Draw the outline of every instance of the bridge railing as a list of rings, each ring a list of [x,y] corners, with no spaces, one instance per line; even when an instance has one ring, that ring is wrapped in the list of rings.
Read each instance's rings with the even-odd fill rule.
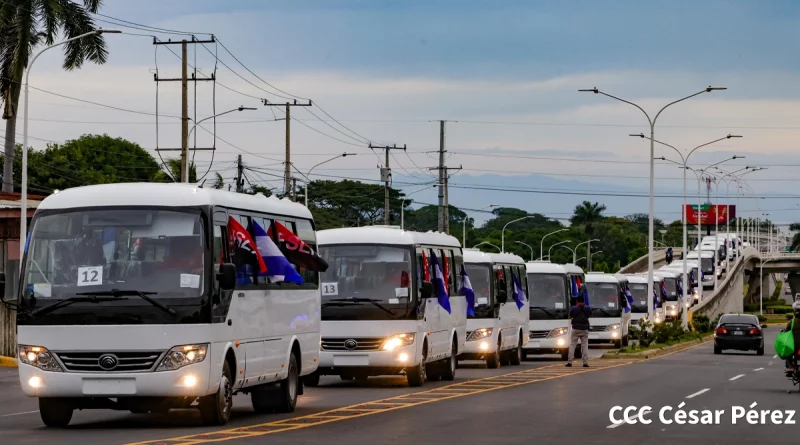
[[[747,248],[742,251],[741,255],[737,257],[733,265],[729,265],[727,272],[723,280],[717,283],[717,287],[709,296],[705,298],[696,306],[691,309],[692,315],[699,314],[705,315],[712,319],[721,314],[727,312],[741,312],[743,309],[743,276],[747,263],[752,261],[762,259],[761,255],[755,248]]]

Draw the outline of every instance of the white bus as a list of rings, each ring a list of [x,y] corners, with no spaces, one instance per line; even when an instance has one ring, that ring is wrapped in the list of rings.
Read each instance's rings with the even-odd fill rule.
[[[701,275],[698,260],[678,260],[667,266],[661,268],[678,272],[682,277],[683,269],[683,263],[686,262],[686,268],[688,273],[687,278],[687,283],[688,287],[687,294],[690,299],[689,304],[697,304],[701,301],[702,295],[702,290],[700,284],[700,279]]]
[[[461,282],[462,250],[457,239],[446,234],[433,232],[420,233],[387,226],[323,230],[317,233],[321,253],[331,267],[321,276],[322,310],[322,335],[319,370],[305,381],[310,385],[318,384],[320,375],[337,375],[346,380],[367,378],[371,376],[405,374],[410,386],[422,386],[425,380],[454,380],[458,354],[464,351],[466,339],[466,298],[459,293]],[[437,277],[443,277],[445,290],[436,285]]]
[[[696,250],[688,253],[685,257],[685,259],[698,261],[702,270],[701,284],[703,289],[713,289],[715,281],[714,278],[715,274],[721,273],[721,269],[717,268],[716,261],[716,253],[712,250]]]
[[[631,323],[640,323],[640,320],[647,318],[649,300],[647,291],[648,291],[647,279],[646,276],[631,274],[626,275],[628,282],[628,288],[632,295],[634,300],[631,306]]]
[[[663,278],[665,293],[662,307],[666,320],[672,320],[680,316],[681,312],[680,301],[682,296],[680,293],[680,288],[678,283],[681,279],[681,273],[667,268],[660,268],[654,272]]]
[[[567,335],[569,326],[568,313],[570,307],[571,289],[570,277],[565,266],[548,262],[539,262],[526,263],[528,282],[528,297],[530,302],[529,341],[524,350],[524,355],[533,354],[560,354],[566,361],[570,343]]]
[[[621,275],[617,276],[600,272],[588,272],[586,276],[586,288],[592,315],[590,319],[590,326],[589,339],[590,343],[612,343],[617,347],[628,343],[628,331],[631,315],[623,310],[627,303],[627,299],[623,292],[623,285],[627,287],[627,279]]]
[[[519,365],[522,360],[522,350],[528,342],[529,298],[515,298],[515,283],[519,283],[521,292],[528,293],[524,259],[516,255],[505,253],[486,253],[473,249],[464,249],[464,265],[475,296],[474,316],[468,313],[467,324],[467,340],[464,351],[458,358],[466,360],[485,360],[488,368],[497,368],[501,365]]]
[[[70,422],[74,409],[109,408],[140,413],[197,407],[205,424],[224,424],[229,420],[235,393],[250,393],[255,412],[293,411],[302,387],[299,377],[311,373],[317,368],[320,334],[318,273],[300,270],[305,283],[288,285],[254,273],[257,256],[230,249],[228,234],[235,221],[252,231],[255,223],[267,229],[275,221],[290,229],[312,247],[316,241],[311,213],[303,206],[286,200],[218,191],[181,184],[132,183],[100,185],[68,189],[44,199],[33,217],[18,303],[19,376],[24,394],[39,398],[39,412],[46,426],[63,427]]]

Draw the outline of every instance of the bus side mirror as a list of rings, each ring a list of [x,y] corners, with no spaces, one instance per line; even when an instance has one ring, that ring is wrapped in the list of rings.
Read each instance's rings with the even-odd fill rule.
[[[236,269],[234,264],[230,263],[225,263],[220,265],[219,271],[216,276],[217,280],[218,280],[220,285],[220,289],[227,291],[235,289],[236,279]]]
[[[508,300],[507,291],[503,289],[502,289],[498,291],[497,296],[497,302],[503,304],[507,302]]]
[[[420,294],[421,300],[425,300],[431,298],[433,293],[433,286],[431,282],[429,281],[423,281],[421,285],[420,292]]]

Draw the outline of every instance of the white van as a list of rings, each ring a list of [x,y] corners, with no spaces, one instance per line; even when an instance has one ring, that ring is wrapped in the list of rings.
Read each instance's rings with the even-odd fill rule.
[[[600,272],[588,272],[586,276],[586,288],[590,307],[592,311],[589,339],[590,343],[612,343],[617,347],[628,343],[628,331],[631,315],[624,311],[627,301],[622,289],[622,284],[627,285],[627,280],[624,276],[607,274]]]
[[[685,259],[699,261],[702,269],[702,274],[701,281],[703,289],[713,289],[715,281],[714,276],[721,271],[716,266],[716,261],[715,263],[716,256],[714,251],[704,250],[696,250],[688,253],[685,257]]]
[[[655,272],[663,278],[664,286],[666,293],[662,306],[666,320],[671,320],[681,316],[681,302],[682,298],[680,281],[682,278],[682,273],[668,268],[662,267]]]
[[[530,333],[530,342],[525,346],[524,355],[533,354],[560,354],[565,361],[569,350],[570,341],[567,335],[569,326],[568,313],[570,307],[570,299],[572,295],[570,277],[565,266],[548,262],[539,261],[526,263],[528,283],[528,295],[530,302],[530,319],[529,323]]]
[[[519,292],[528,293],[527,279],[524,260],[517,255],[505,253],[485,253],[475,249],[464,249],[464,266],[475,297],[474,306],[467,316],[467,340],[463,353],[459,355],[459,359],[468,360],[485,360],[488,368],[498,368],[501,364],[510,365],[518,365],[522,362],[523,349],[528,342],[529,298],[521,295],[515,296],[515,283],[519,283]]]
[[[689,305],[698,304],[702,298],[702,291],[700,283],[701,274],[698,260],[679,260],[666,267],[667,269],[676,271],[681,274],[683,273],[683,264],[686,263],[686,268],[688,273],[687,278],[687,283],[688,287],[687,294],[690,298]]]
[[[461,287],[462,250],[459,241],[454,237],[438,232],[414,232],[388,226],[367,227],[324,230],[317,233],[321,254],[330,266],[320,277],[322,300],[321,308],[322,324],[320,362],[318,372],[305,380],[308,385],[318,385],[320,375],[338,375],[343,379],[365,379],[370,376],[405,374],[410,386],[422,386],[426,379],[454,380],[458,354],[465,350],[467,301],[459,291]]]
[[[25,395],[39,398],[39,413],[46,426],[66,427],[75,409],[105,408],[144,413],[197,406],[205,424],[224,424],[229,420],[234,393],[250,393],[255,412],[293,411],[302,387],[300,377],[317,370],[320,334],[318,273],[296,269],[303,283],[291,285],[258,273],[260,259],[254,253],[255,223],[263,229],[287,230],[314,248],[315,232],[311,213],[302,205],[283,199],[226,192],[183,184],[129,183],[70,188],[43,199],[33,218],[21,281],[18,312],[19,376]],[[277,247],[261,255],[276,255]],[[288,241],[301,246],[294,236]]]
[[[632,295],[634,300],[631,306],[631,323],[638,323],[643,319],[647,318],[649,300],[647,292],[648,291],[647,280],[646,276],[634,274],[626,274],[628,281],[628,288]]]

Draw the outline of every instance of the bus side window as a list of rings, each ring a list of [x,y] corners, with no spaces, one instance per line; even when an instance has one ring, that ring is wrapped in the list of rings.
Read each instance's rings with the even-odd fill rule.
[[[315,253],[317,250],[316,235],[311,220],[298,219],[296,223],[296,228],[295,232],[299,238],[309,246]],[[314,288],[318,288],[319,277],[319,273],[311,271],[298,267],[298,271],[303,279],[305,284]]]
[[[233,263],[238,265],[237,269],[236,280],[237,288],[254,286],[256,282],[256,273],[258,270],[258,264],[249,256],[244,260],[240,258],[237,258],[238,252],[234,250],[233,244],[229,243],[230,248],[229,252]],[[249,216],[230,214],[236,220],[247,230],[251,237],[253,237],[253,231]]]
[[[455,287],[454,285],[454,290],[457,295],[464,296],[464,292],[461,292],[463,283],[462,282],[462,275],[461,275],[463,264],[463,255],[460,249],[456,249],[453,253],[453,272]]]
[[[453,295],[453,277],[452,256],[452,252],[442,249],[437,249],[436,253],[437,255],[437,259],[440,264],[440,268],[445,285],[448,295]]]

